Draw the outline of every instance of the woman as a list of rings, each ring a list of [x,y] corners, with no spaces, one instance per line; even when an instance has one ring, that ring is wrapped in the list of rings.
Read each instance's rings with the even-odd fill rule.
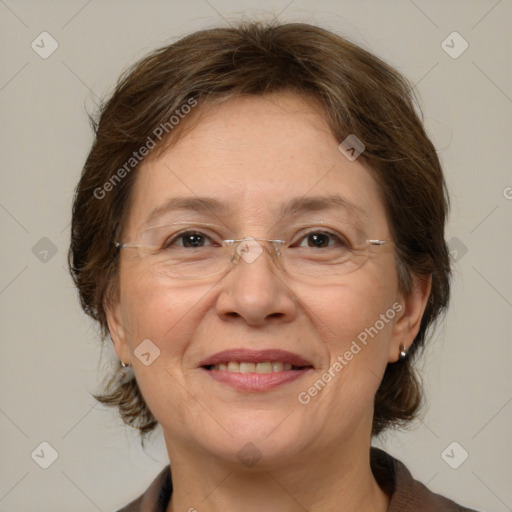
[[[325,30],[305,24],[252,24],[195,33],[146,57],[125,74],[99,116],[94,143],[83,170],[74,201],[70,265],[84,308],[110,337],[121,364],[98,399],[117,408],[125,422],[145,435],[161,424],[170,462],[144,494],[122,511],[361,511],[470,510],[431,492],[414,479],[402,463],[369,444],[373,436],[414,419],[423,396],[412,365],[430,327],[449,304],[450,260],[443,235],[448,201],[441,165],[414,109],[410,86],[396,71],[366,51]]]

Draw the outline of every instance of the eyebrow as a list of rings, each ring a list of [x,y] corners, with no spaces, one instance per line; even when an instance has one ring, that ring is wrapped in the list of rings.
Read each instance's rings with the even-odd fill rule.
[[[336,208],[340,208],[359,219],[366,218],[366,212],[359,206],[339,195],[331,194],[332,195],[322,196],[295,197],[284,203],[281,203],[277,209],[277,216],[284,217],[305,213],[322,211]],[[148,216],[146,221],[148,224],[164,214],[176,211],[190,211],[198,213],[207,213],[219,216],[228,214],[232,210],[232,206],[212,197],[196,197],[175,197],[171,198],[161,205],[155,208]]]

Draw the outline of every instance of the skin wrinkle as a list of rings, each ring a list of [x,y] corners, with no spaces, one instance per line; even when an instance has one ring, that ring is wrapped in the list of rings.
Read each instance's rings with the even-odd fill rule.
[[[157,223],[157,219],[169,214],[180,212],[201,213],[205,215],[220,215],[227,216],[233,214],[234,208],[231,202],[224,203],[218,199],[210,197],[171,197],[152,210],[145,222],[146,226],[161,225],[161,221]],[[314,212],[325,210],[331,210],[336,208],[356,217],[359,221],[366,216],[365,212],[357,205],[346,200],[343,196],[333,194],[325,197],[298,197],[281,204],[277,209],[274,205],[268,209],[271,211],[276,210],[275,215],[282,218],[301,213]]]
[[[206,512],[240,509],[251,511],[261,510],[261,495],[267,509],[294,512],[302,506],[313,512],[339,510],[339,497],[343,495],[344,511],[369,510],[385,512],[388,500],[370,473],[368,451],[370,446],[374,396],[387,363],[397,361],[400,343],[409,346],[416,335],[429,291],[426,285],[416,287],[412,296],[404,297],[399,293],[393,252],[378,252],[360,269],[331,284],[300,283],[275,272],[266,256],[250,264],[240,264],[214,285],[213,281],[179,282],[150,273],[140,260],[121,251],[119,302],[107,312],[116,351],[120,359],[132,363],[142,394],[161,425],[173,471],[174,493],[167,512],[186,510],[195,502]],[[344,159],[333,136],[326,137],[327,123],[321,110],[315,113],[300,97],[285,93],[271,97],[243,98],[212,106],[208,116],[159,158],[143,164],[137,176],[126,234],[134,234],[153,208],[171,197],[208,195],[237,203],[235,218],[221,216],[223,221],[254,237],[265,237],[276,216],[266,207],[294,197],[326,196],[336,191],[365,210],[374,237],[390,240],[390,231],[377,183],[363,164]],[[196,365],[209,354],[234,347],[251,348],[279,348],[296,352],[316,364],[313,374],[265,393],[244,394],[215,382]],[[405,306],[307,406],[296,401],[299,392],[307,390],[365,328],[370,326],[396,301]],[[141,340],[149,338],[160,348],[160,356],[147,368],[132,354]],[[249,470],[241,464],[236,454],[248,441],[256,445],[263,457]],[[323,489],[320,495],[309,492],[311,488]],[[203,503],[207,489],[215,489]],[[335,164],[336,172],[326,172]]]

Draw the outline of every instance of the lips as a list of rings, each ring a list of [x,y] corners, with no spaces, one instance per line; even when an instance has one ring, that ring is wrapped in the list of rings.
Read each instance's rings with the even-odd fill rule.
[[[277,349],[260,350],[258,351],[243,349],[233,349],[219,352],[213,355],[208,357],[200,362],[199,366],[210,370],[214,366],[222,364],[227,364],[231,362],[246,363],[251,363],[255,364],[268,362],[273,363],[282,363],[285,365],[292,365],[291,370],[295,370],[307,368],[313,368],[312,363],[297,354],[290,352]]]
[[[227,385],[239,392],[260,392],[269,391],[297,380],[313,371],[314,367],[310,361],[294,353],[277,349],[261,350],[233,349],[219,352],[201,361],[199,366],[206,376],[223,385]]]

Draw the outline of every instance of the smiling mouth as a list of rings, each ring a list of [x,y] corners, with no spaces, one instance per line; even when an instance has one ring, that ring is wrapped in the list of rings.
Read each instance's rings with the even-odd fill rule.
[[[263,374],[276,373],[286,371],[293,371],[314,368],[310,365],[306,366],[297,366],[287,362],[273,361],[258,362],[258,363],[240,361],[227,361],[225,362],[213,365],[206,365],[202,367],[208,370],[215,370],[236,373],[254,373]]]

